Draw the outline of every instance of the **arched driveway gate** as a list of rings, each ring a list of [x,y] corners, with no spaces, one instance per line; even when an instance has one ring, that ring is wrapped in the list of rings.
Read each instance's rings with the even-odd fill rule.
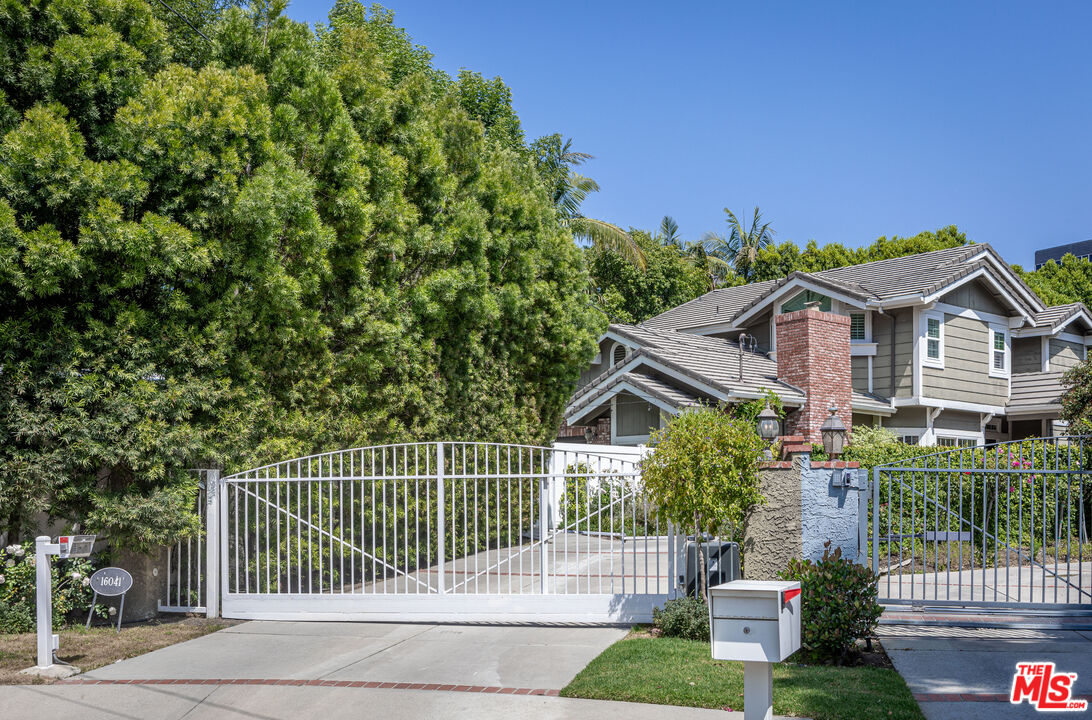
[[[365,447],[290,460],[206,481],[210,507],[208,576],[209,605],[219,596],[224,617],[251,619],[598,622],[628,623],[650,620],[652,608],[673,595],[680,544],[670,527],[660,527],[643,492],[637,462],[604,452],[574,452],[527,446],[461,442],[438,442]]]
[[[980,447],[951,449],[875,468],[873,472],[870,555],[873,569],[880,574],[880,599],[886,605],[953,606],[1019,610],[1024,614],[1092,614],[1092,548],[1089,544],[1092,453],[1089,437],[1077,436],[1031,439]]]

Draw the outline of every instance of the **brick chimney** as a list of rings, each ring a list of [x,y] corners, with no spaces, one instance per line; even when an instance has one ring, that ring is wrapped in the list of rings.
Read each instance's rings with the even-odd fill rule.
[[[851,426],[852,413],[851,399],[850,317],[807,308],[777,316],[775,320],[776,334],[776,353],[779,379],[804,390],[808,399],[802,408],[787,415],[785,434],[802,436],[809,442],[822,444],[820,427],[829,414],[829,408],[834,405],[848,430]]]

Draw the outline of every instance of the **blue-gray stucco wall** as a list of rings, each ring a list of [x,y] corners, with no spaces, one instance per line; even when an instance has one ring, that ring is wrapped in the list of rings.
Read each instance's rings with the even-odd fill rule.
[[[840,471],[826,468],[811,468],[810,456],[805,456],[802,463],[801,512],[802,538],[802,553],[804,558],[816,561],[822,558],[826,541],[831,541],[831,552],[837,547],[842,549],[843,558],[856,559],[858,551],[859,505],[859,491],[851,487],[835,487],[832,481],[836,472],[858,474],[861,470],[849,469]]]

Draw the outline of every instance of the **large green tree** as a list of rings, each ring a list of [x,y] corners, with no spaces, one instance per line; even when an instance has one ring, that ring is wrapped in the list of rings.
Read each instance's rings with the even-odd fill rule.
[[[576,376],[592,350],[602,317],[586,304],[587,271],[528,149],[521,147],[501,96],[468,112],[474,94],[433,67],[427,50],[413,44],[386,11],[340,0],[317,33],[282,16],[283,1],[223,9],[199,27],[211,41],[199,52],[145,0],[9,0],[0,9],[0,190],[0,339],[5,349],[0,382],[0,502],[5,530],[17,535],[37,511],[84,520],[86,525],[144,547],[193,532],[191,467],[214,462],[234,470],[259,461],[347,445],[444,437],[542,442],[551,436]]]
[[[697,297],[708,289],[708,276],[678,244],[663,242],[662,238],[652,237],[645,231],[632,230],[631,234],[646,260],[646,267],[642,270],[626,257],[611,249],[592,248],[588,250],[591,275],[597,305],[612,322],[637,323]]]

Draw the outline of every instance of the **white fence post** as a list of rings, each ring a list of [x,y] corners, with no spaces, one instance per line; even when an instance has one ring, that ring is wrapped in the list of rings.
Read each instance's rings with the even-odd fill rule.
[[[37,664],[37,668],[47,668],[53,665],[52,599],[51,566],[49,554],[50,546],[50,536],[41,536],[36,538],[35,549],[36,597]]]
[[[220,557],[221,538],[220,533],[221,493],[220,470],[210,469],[205,471],[205,493],[206,497],[205,518],[206,531],[205,554],[206,565],[205,576],[206,599],[205,597],[206,614],[208,618],[219,618],[220,598]]]
[[[445,502],[444,466],[445,462],[443,442],[437,442],[437,468],[436,472],[437,490],[437,550],[438,582],[438,590],[440,594],[446,594],[445,581],[445,572],[444,568],[446,553]]]

